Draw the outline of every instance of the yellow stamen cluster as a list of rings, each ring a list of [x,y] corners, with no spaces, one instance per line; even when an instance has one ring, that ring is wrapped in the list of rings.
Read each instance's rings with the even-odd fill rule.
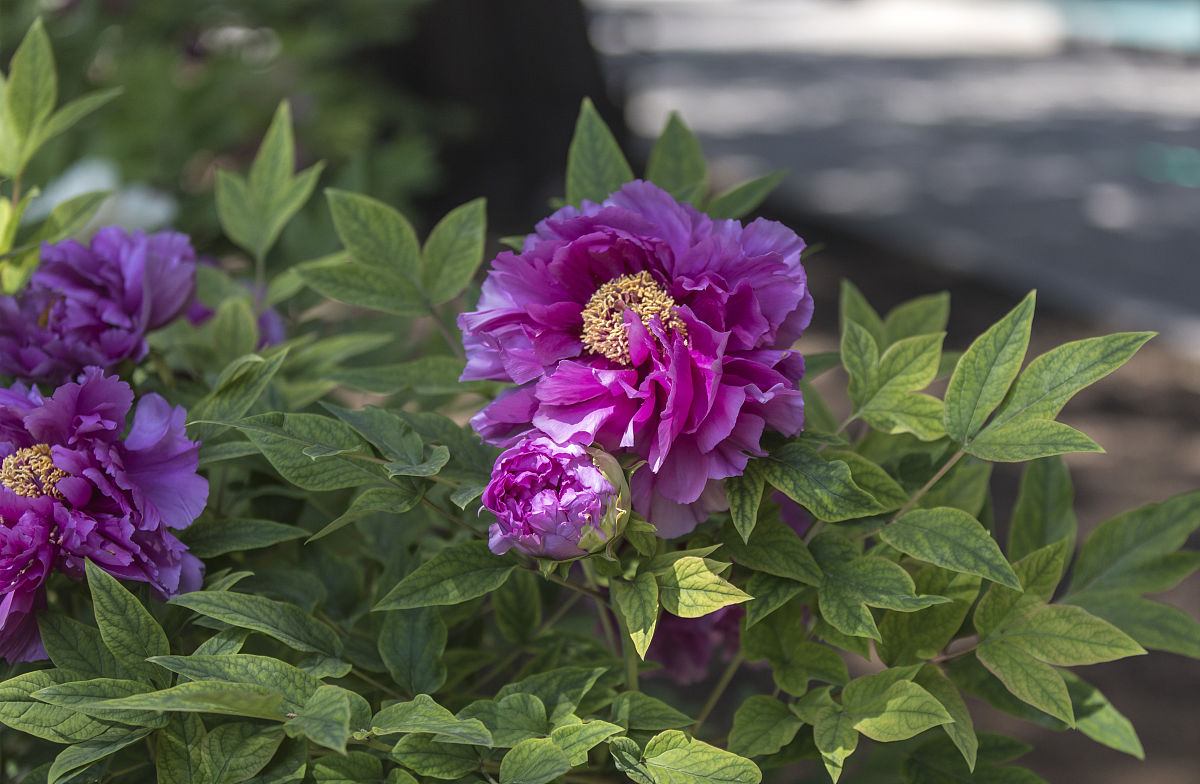
[[[635,274],[625,275],[607,282],[598,288],[589,300],[582,313],[583,325],[581,339],[586,349],[621,364],[630,365],[629,339],[623,317],[626,309],[632,310],[645,325],[649,326],[652,319],[658,318],[664,328],[686,333],[685,325],[675,311],[676,303],[671,297],[654,279],[648,270]]]
[[[55,466],[52,461],[50,445],[44,443],[20,449],[5,458],[0,466],[0,482],[17,494],[26,497],[50,496],[59,499],[64,498],[57,488],[57,482],[69,475]]]

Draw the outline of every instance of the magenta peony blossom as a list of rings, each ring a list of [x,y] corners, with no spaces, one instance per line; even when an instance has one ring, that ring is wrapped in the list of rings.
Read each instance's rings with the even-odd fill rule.
[[[134,394],[126,383],[95,368],[87,368],[76,382],[63,384],[48,399],[20,385],[0,390],[0,587],[0,657],[11,663],[45,657],[33,613],[45,605],[44,583],[53,569],[80,579],[87,558],[116,577],[146,582],[163,598],[198,588],[204,567],[170,531],[188,526],[203,511],[208,495],[208,482],[197,474],[199,444],[188,440],[184,430],[186,412],[152,393],[140,399],[128,434],[122,439]]]
[[[659,618],[654,637],[646,653],[646,660],[660,662],[663,669],[648,671],[647,676],[663,675],[682,685],[688,685],[702,681],[707,677],[713,653],[719,653],[723,661],[728,661],[740,648],[739,622],[746,612],[740,605],[730,605],[698,618],[682,618],[664,612]]]
[[[184,314],[195,293],[195,255],[186,235],[169,232],[147,235],[139,231],[131,235],[117,227],[105,227],[96,233],[88,247],[72,240],[42,246],[40,264],[26,288],[18,297],[0,297],[0,372],[28,381],[56,384],[75,376],[87,365],[108,369],[125,359],[140,360],[148,350],[145,334]]]
[[[803,427],[804,409],[797,383],[805,369],[801,355],[789,349],[811,320],[813,304],[799,256],[805,244],[782,224],[760,219],[746,226],[731,220],[713,220],[648,182],[631,182],[599,204],[563,208],[539,224],[520,254],[504,252],[494,261],[476,311],[459,316],[468,358],[463,379],[494,379],[518,383],[472,419],[473,426],[489,442],[506,447],[532,431],[541,431],[558,443],[595,444],[610,452],[632,452],[649,462],[632,476],[633,505],[667,538],[684,534],[726,503],[719,479],[742,474],[750,456],[762,456],[761,437],[766,428],[791,436]]]
[[[498,520],[489,528],[489,546],[496,554],[503,554],[511,547],[533,556],[564,560],[580,557],[596,551],[621,533],[628,510],[628,500],[622,497],[625,484],[619,466],[611,456],[596,453],[577,444],[558,445],[545,436],[525,440],[500,455],[481,499],[483,507],[495,514]]]

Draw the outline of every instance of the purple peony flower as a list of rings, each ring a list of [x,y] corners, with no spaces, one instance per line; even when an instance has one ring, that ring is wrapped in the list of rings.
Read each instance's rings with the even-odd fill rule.
[[[147,353],[146,333],[162,326],[184,313],[193,298],[195,287],[195,255],[186,235],[169,232],[147,235],[139,231],[131,235],[116,226],[98,230],[88,247],[72,240],[42,245],[41,262],[26,288],[18,297],[0,297],[0,372],[26,380],[56,384],[75,376],[87,365],[108,369],[125,359],[139,360]]]
[[[740,648],[739,620],[746,614],[740,605],[730,605],[698,618],[682,618],[665,612],[659,618],[654,637],[646,653],[646,660],[660,662],[663,669],[648,671],[647,676],[663,675],[682,685],[697,683],[706,679],[713,654],[718,651],[725,662]]]
[[[204,567],[170,531],[188,526],[204,509],[208,492],[207,480],[196,474],[199,444],[188,440],[184,430],[186,412],[152,393],[139,400],[128,434],[122,439],[134,394],[126,383],[95,368],[87,368],[76,382],[63,384],[48,399],[20,385],[0,390],[0,587],[0,657],[11,663],[45,657],[33,613],[45,605],[44,583],[53,569],[78,579],[84,574],[84,559],[89,559],[116,577],[146,582],[162,598],[198,588]]]
[[[631,480],[634,506],[667,537],[685,534],[726,502],[719,479],[742,474],[749,457],[762,455],[761,436],[767,427],[789,436],[801,430],[805,414],[797,383],[805,369],[801,355],[789,349],[811,320],[813,304],[799,256],[805,244],[782,224],[760,219],[746,226],[731,220],[713,220],[647,182],[631,182],[599,204],[563,208],[539,224],[520,254],[503,253],[494,261],[476,311],[459,316],[468,358],[463,379],[495,379],[518,383],[472,419],[473,426],[489,442],[506,447],[536,429],[560,443],[595,444],[609,452],[633,452],[649,461]]]
[[[489,528],[489,547],[499,555],[513,547],[526,554],[558,560],[570,560],[598,550],[621,533],[628,510],[628,500],[622,498],[625,482],[619,466],[611,456],[586,449],[578,444],[558,445],[545,436],[525,440],[500,455],[482,497],[482,506],[496,515],[498,521]]]

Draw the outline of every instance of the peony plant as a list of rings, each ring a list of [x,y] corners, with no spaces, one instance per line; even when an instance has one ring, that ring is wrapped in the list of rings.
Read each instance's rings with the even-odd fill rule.
[[[1032,293],[961,352],[943,351],[949,297],[931,294],[879,315],[848,282],[840,294],[841,350],[813,353],[802,337],[814,310],[803,240],[779,222],[743,219],[779,180],[772,175],[712,197],[698,142],[673,116],[638,179],[591,104],[584,101],[570,147],[564,203],[486,266],[485,204],[473,200],[438,220],[423,242],[402,214],[364,194],[324,191],[342,250],[313,260],[281,259],[275,241],[316,188],[320,165],[297,172],[288,106],[281,105],[246,176],[223,170],[216,180],[216,211],[254,280],[196,260],[190,239],[176,232],[144,236],[108,226],[75,240],[102,198],[79,196],[33,227],[20,220],[32,192],[22,174],[41,144],[113,95],[86,96],[56,109],[53,57],[39,22],[12,58],[0,103],[0,169],[10,189],[0,205],[0,369],[8,376],[0,395],[0,779],[21,783],[226,784],[459,782],[463,784],[756,784],[761,781],[1040,782],[1036,772],[1008,763],[1029,748],[1014,739],[976,731],[968,694],[1020,718],[1142,757],[1137,731],[1075,668],[1158,650],[1200,658],[1200,623],[1144,596],[1171,588],[1200,563],[1182,544],[1200,522],[1200,492],[1118,514],[1078,542],[1069,472],[1060,455],[1101,447],[1056,418],[1073,394],[1122,366],[1152,335],[1126,332],[1067,343],[1025,363],[1034,309]],[[995,462],[1026,462],[1011,518],[996,521],[990,478]],[[810,380],[840,367],[847,377],[844,420],[835,419]]]

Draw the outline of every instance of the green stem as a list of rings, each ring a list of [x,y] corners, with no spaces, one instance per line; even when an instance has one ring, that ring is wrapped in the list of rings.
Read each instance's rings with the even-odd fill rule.
[[[462,520],[431,501],[422,495],[421,502],[442,517],[456,525],[470,532],[477,537],[487,539],[486,534],[474,528]]]
[[[692,735],[695,736],[703,723],[712,711],[744,661],[743,655],[740,650],[731,660],[705,703],[692,728]]]
[[[389,696],[396,699],[404,699],[409,696],[389,687],[356,668],[351,667],[350,674],[367,684],[383,692]]]
[[[461,339],[456,339],[439,315],[433,305],[427,301],[426,306],[436,326],[440,332],[451,351],[460,359],[465,359],[465,354],[461,343]]]
[[[929,480],[926,484],[919,489],[884,525],[893,523],[912,507],[914,503],[918,500],[929,490],[964,456],[965,452],[960,448]]]
[[[594,568],[589,559],[585,558],[581,562],[587,586],[591,590],[604,635],[610,650],[615,654],[619,652],[618,642],[608,614],[607,602],[602,598],[603,594],[599,591],[599,587],[595,577]]]
[[[629,632],[628,623],[619,606],[614,603],[613,612],[617,619],[625,669],[625,687],[627,691],[638,691],[639,658]]]

